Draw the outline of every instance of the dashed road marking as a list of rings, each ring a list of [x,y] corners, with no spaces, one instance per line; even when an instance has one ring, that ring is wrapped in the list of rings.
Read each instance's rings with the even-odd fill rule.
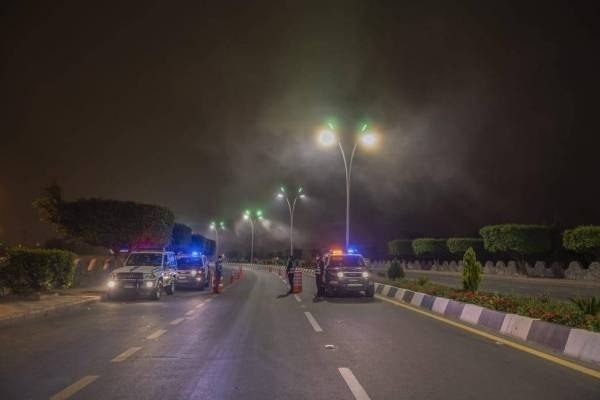
[[[315,332],[323,332],[322,328],[320,326],[316,320],[310,312],[304,312],[305,315]]]
[[[147,337],[147,339],[154,340],[152,339],[156,339],[161,336],[168,331],[164,330],[158,330],[156,331]]]
[[[171,325],[176,325],[180,323],[186,319],[184,318],[178,318],[174,320],[169,323]]]
[[[122,362],[141,349],[141,347],[131,347],[111,360],[111,362]]]
[[[64,400],[69,398],[99,378],[99,375],[89,375],[82,378],[51,397],[50,396],[50,400]]]
[[[195,306],[196,310],[197,309],[201,308],[204,304],[205,303],[200,303]]]
[[[294,297],[297,302],[301,302],[302,301],[299,295],[298,294],[294,294]]]
[[[338,368],[338,369],[343,378],[350,389],[356,400],[370,400],[370,397],[362,386],[358,381],[352,372],[349,368],[342,368]]]
[[[185,313],[186,316],[190,316],[194,314],[196,311],[197,310],[191,310]]]

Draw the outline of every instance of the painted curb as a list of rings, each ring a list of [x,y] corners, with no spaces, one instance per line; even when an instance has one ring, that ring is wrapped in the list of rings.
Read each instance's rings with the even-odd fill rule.
[[[101,296],[94,296],[76,302],[54,306],[50,306],[46,308],[29,312],[25,312],[4,317],[0,317],[0,326],[6,326],[26,321],[41,319],[68,311],[86,305],[97,302],[101,300]]]
[[[429,310],[435,313],[473,325],[480,326],[498,333],[553,350],[586,362],[600,363],[600,333],[573,328],[540,320],[493,310],[472,304],[464,303],[441,297],[432,296],[399,288],[395,292],[393,286],[375,283],[377,293],[384,297],[392,298],[398,301]]]

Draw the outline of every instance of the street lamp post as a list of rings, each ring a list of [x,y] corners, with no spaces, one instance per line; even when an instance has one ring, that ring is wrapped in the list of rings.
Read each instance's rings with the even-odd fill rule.
[[[244,219],[249,221],[251,226],[251,258],[250,263],[253,264],[254,241],[254,235],[255,223],[257,220],[261,220],[263,219],[262,212],[261,210],[257,210],[253,215],[251,211],[250,210],[246,210],[244,214]]]
[[[301,187],[298,188],[294,197],[291,202],[288,194],[283,186],[280,189],[280,193],[276,194],[278,198],[284,198],[286,201],[288,206],[290,218],[290,256],[293,256],[293,237],[294,215],[295,207],[296,203],[299,198],[304,198],[306,197],[303,192],[303,188]]]
[[[362,125],[358,139],[353,146],[349,160],[346,156],[343,146],[339,137],[335,132],[335,128],[332,123],[328,123],[328,128],[322,130],[319,135],[319,139],[320,143],[326,146],[333,145],[337,142],[343,159],[345,170],[346,192],[346,233],[345,237],[346,251],[349,247],[350,239],[350,193],[351,181],[352,163],[359,143],[360,143],[367,147],[371,147],[376,144],[377,140],[376,134],[370,131],[367,131],[367,124]]]
[[[215,232],[215,253],[218,257],[219,253],[219,231],[221,231],[225,230],[225,225],[223,221],[217,223],[214,221],[210,224],[209,228]]]

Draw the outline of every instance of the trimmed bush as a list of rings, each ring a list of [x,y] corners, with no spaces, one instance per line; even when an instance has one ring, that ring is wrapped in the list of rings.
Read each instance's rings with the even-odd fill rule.
[[[600,259],[600,226],[579,226],[573,229],[567,230],[563,233],[563,246],[567,249],[582,254],[592,254],[596,259]]]
[[[485,250],[494,253],[508,253],[516,257],[521,271],[525,271],[525,256],[540,255],[550,252],[552,241],[550,227],[542,225],[531,225],[505,224],[503,225],[494,225],[483,227],[480,231],[481,236],[483,237]]]
[[[6,262],[0,266],[0,280],[15,293],[24,293],[30,291],[42,291],[59,287],[68,287],[72,284],[75,272],[75,254],[67,251],[57,250],[16,248],[8,249]]]
[[[472,238],[464,237],[462,238],[449,238],[447,241],[447,246],[450,253],[454,255],[463,256],[470,247],[475,251],[476,255],[481,255],[484,251],[484,246],[483,239],[479,238]]]
[[[414,253],[418,256],[424,256],[432,258],[437,261],[439,258],[448,256],[448,249],[446,244],[447,240],[445,239],[424,238],[421,238],[413,240],[412,245]]]
[[[473,248],[469,247],[464,254],[463,259],[463,267],[462,282],[463,290],[473,292],[477,292],[481,279],[481,264],[477,261],[475,252]]]
[[[395,259],[391,262],[389,269],[388,267],[387,275],[390,280],[395,280],[404,278],[404,271],[402,268],[400,263],[397,258],[393,258]]]
[[[412,245],[412,241],[407,239],[396,239],[388,242],[388,250],[389,254],[395,257],[404,258],[411,258],[415,256]]]

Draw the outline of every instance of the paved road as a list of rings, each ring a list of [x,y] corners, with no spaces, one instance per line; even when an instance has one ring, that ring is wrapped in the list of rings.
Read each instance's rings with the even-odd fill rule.
[[[531,295],[547,295],[554,298],[567,300],[571,297],[578,296],[600,296],[600,284],[587,282],[552,279],[532,278],[517,278],[488,275],[484,274],[481,282],[480,289],[486,291],[510,294]],[[431,282],[459,288],[461,287],[461,275],[457,273],[453,273],[421,270],[405,270],[406,277],[410,279],[416,279],[422,276],[427,276]],[[375,268],[375,271],[385,271],[385,269],[381,269]]]
[[[0,399],[45,399],[70,387],[73,399],[374,399],[600,399],[600,380],[504,346],[419,314],[378,300],[359,297],[313,300],[314,286],[309,278],[305,277],[305,292],[298,296],[286,295],[287,288],[280,278],[270,273],[249,271],[244,278],[219,295],[191,292],[179,292],[158,302],[144,301],[102,302],[80,312],[43,321],[31,322],[0,330]]]

